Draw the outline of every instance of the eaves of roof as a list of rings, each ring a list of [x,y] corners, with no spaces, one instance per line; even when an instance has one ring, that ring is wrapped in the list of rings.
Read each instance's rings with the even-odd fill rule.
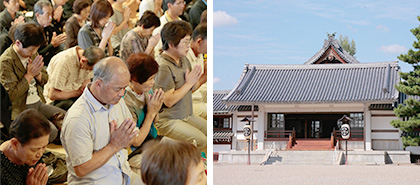
[[[238,83],[232,91],[221,100],[227,104],[246,105],[250,105],[254,103],[338,103],[359,102],[388,103],[398,100],[398,92],[395,88],[395,84],[399,82],[400,78],[398,73],[400,69],[397,60],[393,62],[373,63],[341,64],[294,65],[246,65]]]

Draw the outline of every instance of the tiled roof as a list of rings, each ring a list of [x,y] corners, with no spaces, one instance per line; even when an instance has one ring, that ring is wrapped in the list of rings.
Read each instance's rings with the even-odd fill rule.
[[[230,113],[228,112],[235,111],[240,111],[238,112],[245,111],[251,111],[252,106],[250,105],[235,105],[227,106],[226,103],[222,102],[222,98],[226,96],[230,91],[231,90],[227,90],[221,91],[215,90],[213,93],[213,112],[217,114]],[[258,105],[254,105],[254,111],[258,111]]]
[[[213,141],[216,142],[230,142],[232,138],[233,135],[234,137],[234,133],[233,132],[229,130],[230,131],[214,131],[213,136]]]
[[[319,51],[306,62],[303,64],[307,65],[310,64],[314,64],[328,49],[331,46],[338,54],[338,55],[348,63],[351,64],[360,63],[360,62],[346,51],[339,45],[337,40],[332,36],[325,40],[324,39],[324,44],[320,51]]]
[[[398,73],[400,69],[397,61],[393,62],[373,63],[341,64],[294,65],[252,65],[246,64],[243,72],[238,83],[232,91],[221,100],[229,104],[246,105],[253,103],[338,103],[355,102],[384,103],[397,101],[398,97],[398,91],[394,88],[400,78]]]
[[[213,112],[216,113],[227,113],[233,109],[231,108],[236,108],[240,106],[231,106],[227,107],[225,103],[221,101],[223,97],[224,97],[231,91],[229,90],[219,91],[215,90],[214,92],[213,90]]]

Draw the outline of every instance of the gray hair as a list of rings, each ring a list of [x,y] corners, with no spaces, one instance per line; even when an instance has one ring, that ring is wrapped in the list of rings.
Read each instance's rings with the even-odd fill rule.
[[[52,5],[49,1],[45,0],[41,0],[37,2],[36,2],[34,6],[34,16],[37,13],[41,14],[45,13],[43,11],[43,7],[49,6],[52,7]]]
[[[93,68],[93,81],[100,79],[105,83],[109,83],[110,82],[113,75],[114,69],[112,69],[111,62],[107,62],[107,59],[109,59],[109,57],[102,59],[95,64]]]
[[[96,46],[91,46],[84,50],[83,55],[84,56],[87,58],[88,62],[87,61],[88,66],[93,66],[100,60],[104,58],[105,58],[106,55],[104,51],[100,48]]]
[[[164,0],[165,4],[169,3],[173,4],[177,1],[175,0]]]

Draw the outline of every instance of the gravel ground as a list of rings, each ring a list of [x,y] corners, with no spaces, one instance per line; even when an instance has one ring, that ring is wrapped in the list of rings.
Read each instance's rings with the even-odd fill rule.
[[[279,184],[284,185],[288,184],[293,185],[364,185],[420,185],[420,166],[407,164],[403,165],[343,165],[339,166],[325,165],[265,165],[267,166],[256,165],[226,164],[214,163],[213,170],[214,175],[213,184],[216,185],[266,185],[271,184],[275,185]]]

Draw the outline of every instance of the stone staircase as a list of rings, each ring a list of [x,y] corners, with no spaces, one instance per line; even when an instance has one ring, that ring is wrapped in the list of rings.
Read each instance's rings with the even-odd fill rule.
[[[331,151],[335,149],[331,147],[331,143],[330,139],[297,139],[296,142],[298,144],[296,144],[290,149],[287,150],[307,151],[325,151],[329,150]]]
[[[273,151],[266,162],[264,163],[265,165],[276,164],[313,164],[328,165],[337,164],[334,153],[334,151],[292,151],[288,150],[290,151]]]
[[[334,148],[331,147],[330,139],[297,139],[295,145],[290,149],[283,151],[272,151],[264,164],[315,164],[328,165],[337,164],[338,162],[336,159],[338,154],[334,155]]]

